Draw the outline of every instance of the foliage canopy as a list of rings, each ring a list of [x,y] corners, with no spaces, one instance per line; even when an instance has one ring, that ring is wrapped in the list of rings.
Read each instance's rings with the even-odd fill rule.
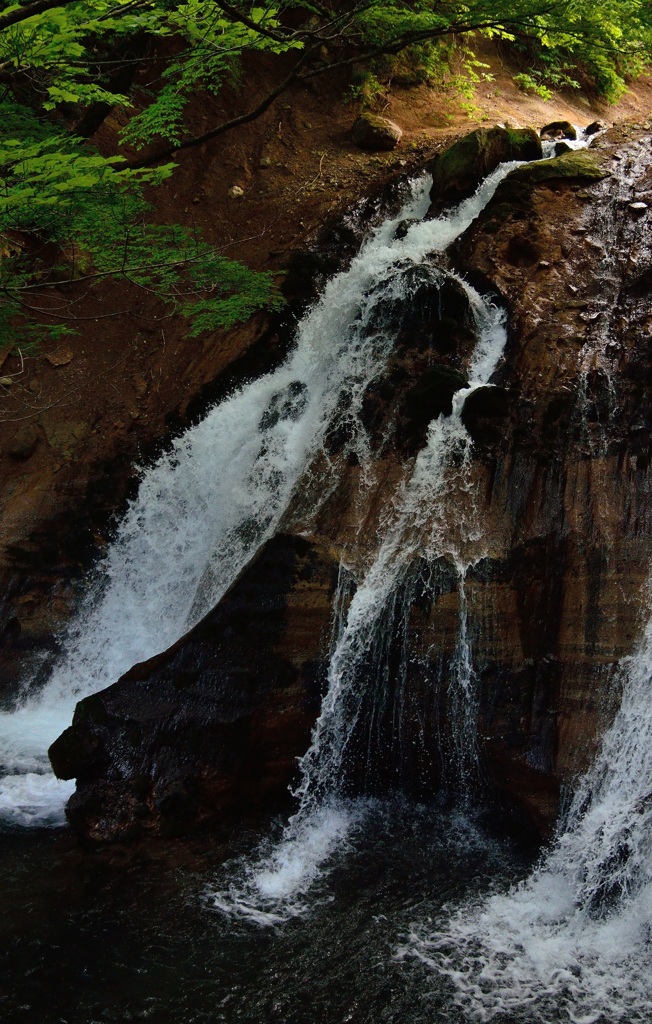
[[[55,336],[70,329],[75,320],[43,297],[62,281],[117,276],[151,292],[190,318],[192,333],[230,325],[278,299],[271,277],[227,260],[187,228],[152,224],[142,192],[173,174],[172,157],[182,149],[212,140],[261,114],[292,84],[341,67],[368,67],[375,61],[409,57],[418,74],[436,75],[452,38],[468,40],[477,32],[499,36],[528,55],[529,69],[520,75],[521,85],[538,90],[590,80],[607,97],[614,100],[649,61],[652,50],[652,0],[349,0],[336,4],[307,0],[253,3],[223,0],[33,0],[24,4],[0,3],[0,346],[49,332]],[[130,119],[121,140],[143,154],[132,159],[96,152],[88,138],[111,107],[132,108],[134,75],[154,58],[165,65],[157,88],[152,94],[139,90],[139,109]],[[224,84],[242,82],[243,112],[197,136],[188,130],[186,115],[188,101],[199,92],[216,94]],[[278,55],[278,82],[256,107],[246,108],[246,75],[253,55],[264,52]],[[59,265],[52,269],[51,246],[56,247]],[[473,59],[467,61],[468,74],[473,75]]]

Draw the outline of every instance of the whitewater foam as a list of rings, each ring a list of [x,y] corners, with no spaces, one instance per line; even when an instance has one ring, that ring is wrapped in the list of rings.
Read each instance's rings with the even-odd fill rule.
[[[208,894],[208,904],[231,918],[245,920],[260,926],[274,926],[305,915],[328,896],[315,895],[314,885],[323,875],[325,867],[335,851],[342,852],[375,804],[369,800],[343,801],[333,799],[324,803],[310,814],[289,822],[280,841],[268,843],[257,851],[255,859],[247,858],[226,866],[225,874],[234,878]],[[310,891],[310,900],[305,899]]]
[[[568,1020],[576,1024],[611,1024],[618,1021],[649,1022],[651,1018],[652,987],[652,618],[636,655],[623,661],[619,675],[623,691],[621,708],[604,736],[596,763],[581,782],[552,848],[529,878],[506,893],[498,893],[481,902],[450,910],[450,920],[434,931],[416,926],[401,953],[416,956],[453,981],[458,1005],[474,1020],[490,1021],[506,1013],[547,1024]]]

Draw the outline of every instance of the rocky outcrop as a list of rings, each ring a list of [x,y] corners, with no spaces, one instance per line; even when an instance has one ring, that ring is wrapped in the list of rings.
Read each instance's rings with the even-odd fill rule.
[[[541,138],[546,138],[551,139],[555,138],[577,140],[577,130],[573,124],[566,120],[558,120],[547,124],[540,129],[540,134]]]
[[[283,792],[295,774],[297,753],[306,748],[319,705],[319,666],[327,646],[332,593],[337,579],[337,563],[301,538],[279,536],[267,546],[215,610],[169,651],[133,668],[108,690],[86,698],[78,704],[72,724],[50,748],[50,758],[59,778],[77,778],[77,790],[68,807],[69,819],[94,839],[129,839],[149,830],[171,835],[245,807],[254,807]]]
[[[471,393],[461,415],[474,444],[471,464],[452,474],[443,514],[447,549],[458,557],[416,558],[383,616],[374,685],[366,688],[350,744],[349,787],[380,793],[395,786],[424,797],[436,786],[469,786],[460,745],[477,743],[482,774],[492,790],[521,808],[543,835],[552,828],[561,793],[586,766],[617,698],[613,675],[640,635],[643,592],[652,559],[652,351],[652,266],[647,209],[629,209],[650,194],[649,139],[601,139],[587,174],[564,172],[566,156],[534,165],[546,172],[513,174],[450,255],[452,262],[509,309],[509,338],[504,360],[491,385]],[[471,347],[464,298],[436,270],[425,266],[418,296],[403,324],[401,300],[385,314],[400,323],[396,352],[365,398],[364,415],[375,465],[363,473],[341,438],[330,438],[299,490],[282,529],[211,616],[169,652],[127,674],[118,684],[80,704],[72,729],[54,746],[52,759],[60,773],[80,779],[69,813],[76,828],[102,839],[132,831],[180,829],[227,812],[239,799],[250,803],[280,792],[292,774],[292,757],[302,754],[316,708],[332,614],[330,601],[339,552],[345,549],[352,582],[372,557],[386,512],[411,465],[416,447],[409,426],[413,398],[443,402],[461,382]],[[473,653],[474,735],[467,735],[455,681],[462,643]],[[323,486],[334,465],[340,482]],[[414,529],[430,529],[426,516]],[[469,566],[462,581],[458,562]],[[432,352],[441,331],[442,349]]]
[[[517,168],[510,177],[510,184],[525,182],[533,183],[566,178],[579,180],[598,181],[608,176],[609,172],[598,163],[592,153],[584,151],[564,151],[553,159],[543,160]]]

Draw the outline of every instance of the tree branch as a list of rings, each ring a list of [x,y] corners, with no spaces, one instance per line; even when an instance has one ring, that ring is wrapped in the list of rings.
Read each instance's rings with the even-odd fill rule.
[[[272,30],[261,24],[255,22],[245,14],[240,12],[230,4],[222,0],[213,0],[216,6],[233,22],[239,23],[243,25],[258,34],[271,39],[277,43],[285,43],[288,30],[281,28],[277,31]]]
[[[183,150],[204,144],[240,126],[256,119],[266,112],[276,99],[297,81],[302,82],[332,71],[364,62],[384,54],[396,54],[416,43],[452,35],[462,35],[470,32],[484,29],[522,26],[530,24],[531,18],[502,17],[482,21],[463,23],[403,33],[374,47],[369,47],[354,55],[329,64],[324,64],[302,74],[301,70],[318,49],[322,41],[318,36],[315,42],[304,50],[302,56],[290,73],[259,105],[247,113],[231,119],[200,135],[166,147],[158,152],[142,158],[125,162],[117,170],[128,170],[139,169],[157,164]],[[216,6],[247,24],[248,20],[224,0],[215,0]],[[556,1],[536,13],[547,13],[559,5],[560,0]]]
[[[305,50],[300,59],[296,62],[289,75],[256,107],[247,113],[231,119],[219,125],[215,128],[201,135],[170,146],[152,155],[143,158],[139,160],[127,161],[124,166],[117,166],[117,171],[139,169],[153,165],[185,149],[206,143],[240,125],[255,120],[265,112],[271,106],[275,99],[288,89],[291,84],[299,78],[299,72],[313,54],[316,46]]]
[[[32,0],[34,1],[20,8],[3,15],[0,13],[0,31],[15,24],[20,23],[34,16],[52,9],[60,8],[76,0]]]

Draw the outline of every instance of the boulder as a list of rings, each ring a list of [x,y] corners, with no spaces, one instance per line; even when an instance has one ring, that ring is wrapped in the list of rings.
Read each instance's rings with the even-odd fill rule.
[[[369,151],[386,151],[393,150],[399,142],[402,136],[402,129],[396,124],[390,120],[375,114],[364,112],[355,121],[351,130],[351,139],[358,148]]]
[[[476,326],[468,296],[462,284],[452,276],[445,275],[436,267],[423,264],[405,271],[405,287],[401,294],[378,304],[375,317],[370,325],[371,329],[391,330],[395,335],[395,348],[398,353],[430,352],[444,357],[453,353],[459,361],[467,358],[474,345]]]
[[[174,836],[206,821],[281,797],[296,774],[296,759],[305,751],[318,707],[323,635],[331,619],[331,600],[337,577],[337,565],[329,551],[317,560],[316,550],[306,540],[280,535],[271,540],[239,578],[218,606],[170,649],[134,667],[113,685],[78,702],[72,725],[52,744],[48,754],[57,777],[77,780],[77,790],[66,809],[71,825],[97,841],[131,839],[148,832]],[[284,643],[287,622],[296,620],[296,603],[289,605],[289,593],[296,589],[306,609],[299,635]]]
[[[607,124],[601,121],[597,120],[588,125],[583,129],[583,133],[585,137],[589,137],[607,129]]]
[[[476,389],[466,398],[461,416],[463,424],[473,440],[478,445],[490,444],[500,440],[504,436],[506,428],[506,421],[510,414],[511,402],[510,392],[506,388],[487,385]]]
[[[407,218],[400,221],[395,230],[395,239],[402,239],[406,237],[412,225],[418,222],[416,218]]]
[[[430,195],[431,204],[428,216],[436,216],[444,209],[472,195],[483,179],[503,162],[515,160],[536,160],[542,157],[541,142],[533,128],[520,129],[496,127],[489,129],[477,129],[460,139],[440,155],[431,166],[433,181]]]
[[[540,137],[549,139],[554,138],[564,138],[573,140],[577,140],[577,131],[574,125],[570,122],[566,120],[558,120],[550,123],[544,126],[540,129]]]
[[[574,150],[563,140],[556,143],[554,149],[554,154],[556,158]]]
[[[600,166],[593,155],[583,151],[571,151],[558,157],[529,164],[515,169],[509,177],[510,183],[522,182],[532,184],[557,179],[568,179],[598,181],[608,177],[609,173]]]
[[[39,434],[35,425],[31,424],[20,426],[8,450],[11,457],[17,460],[26,460],[30,458],[38,444]]]

